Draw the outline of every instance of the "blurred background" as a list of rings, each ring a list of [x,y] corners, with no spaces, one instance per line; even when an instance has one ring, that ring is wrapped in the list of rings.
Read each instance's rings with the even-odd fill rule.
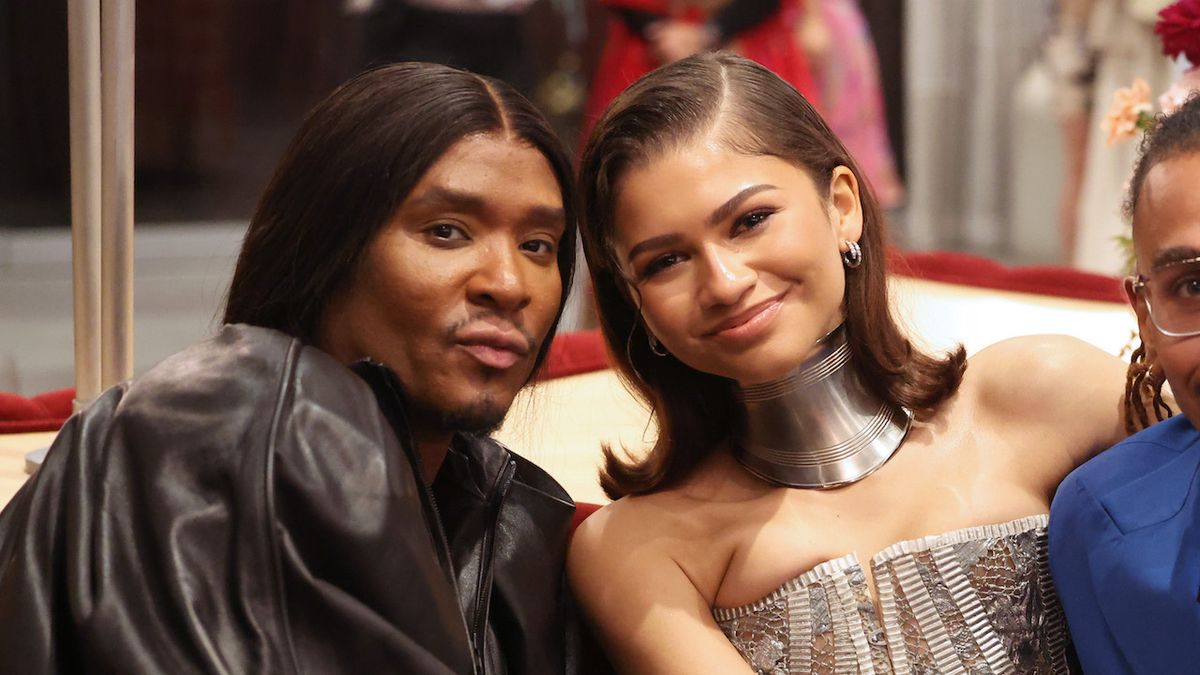
[[[811,99],[851,150],[888,213],[891,239],[901,249],[967,251],[1014,264],[1056,264],[1118,276],[1126,263],[1115,238],[1127,227],[1119,211],[1136,144],[1108,147],[1100,125],[1115,89],[1142,77],[1158,95],[1181,70],[1164,56],[1153,29],[1157,11],[1170,2],[1131,0],[144,0],[136,4],[136,139],[135,348],[137,373],[214,329],[246,223],[279,155],[307,109],[345,79],[371,65],[412,58],[450,63],[508,80],[538,103],[569,148],[579,148],[590,122],[618,90],[652,67],[704,48],[728,48],[765,63]],[[0,390],[27,395],[73,385],[66,1],[6,0],[0,4]],[[586,302],[577,302],[568,313],[566,329],[592,326]]]

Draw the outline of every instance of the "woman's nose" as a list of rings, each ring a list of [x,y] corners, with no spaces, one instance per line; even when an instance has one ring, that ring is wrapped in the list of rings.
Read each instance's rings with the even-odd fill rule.
[[[708,306],[735,305],[754,288],[757,277],[756,272],[742,260],[739,253],[714,246],[706,250],[701,258],[702,277],[697,295],[700,302]]]

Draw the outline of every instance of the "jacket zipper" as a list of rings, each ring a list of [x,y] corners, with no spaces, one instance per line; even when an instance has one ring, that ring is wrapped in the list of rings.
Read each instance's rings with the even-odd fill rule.
[[[516,471],[516,460],[509,459],[508,463],[500,473],[489,500],[489,506],[493,509],[494,519],[492,525],[484,532],[483,546],[475,596],[474,624],[472,629],[471,640],[475,655],[477,673],[484,673],[484,656],[485,652],[487,615],[490,607],[490,587],[492,575],[492,561],[494,550],[494,534],[497,528],[503,502],[509,490]]]
[[[436,533],[445,561],[450,565],[450,569],[446,571],[454,588],[456,584],[453,571],[453,561],[447,537],[442,526],[442,521],[435,496],[431,488],[431,484],[427,481],[420,460],[415,451],[415,444],[408,429],[407,421],[404,421],[404,428],[407,439],[402,439],[401,445],[404,449],[415,474],[422,493],[432,510],[435,520],[431,527]],[[401,401],[402,397],[395,387],[389,376],[385,380],[389,391],[394,401]]]
[[[403,400],[393,380],[395,376],[383,366],[371,361],[364,362],[375,377],[366,379],[382,402],[383,398],[374,384],[381,384],[385,387],[389,406],[384,412],[397,435],[413,470],[418,483],[423,502],[429,506],[435,522],[426,526],[435,534],[440,550],[443,570],[455,596],[459,596],[450,547],[443,526],[436,499],[429,483],[427,483],[406,420],[400,411],[399,402]],[[473,666],[474,675],[483,675],[480,657],[476,652]],[[460,608],[464,628],[468,628],[466,617]],[[400,428],[404,431],[404,438],[399,438]],[[473,638],[471,640],[472,651],[476,651]]]

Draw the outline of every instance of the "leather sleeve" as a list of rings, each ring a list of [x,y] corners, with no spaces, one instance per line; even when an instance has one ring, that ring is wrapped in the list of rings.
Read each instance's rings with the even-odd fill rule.
[[[32,673],[83,672],[85,654],[79,637],[80,623],[94,612],[95,596],[90,551],[94,544],[92,525],[96,519],[90,496],[95,487],[88,479],[92,462],[86,441],[107,435],[112,413],[124,390],[114,387],[95,401],[87,415],[75,415],[63,426],[38,473],[28,480],[0,515],[0,656],[0,673]],[[73,447],[85,448],[73,453]]]
[[[412,495],[415,485],[395,435],[383,427],[368,389],[341,365],[281,335],[237,327],[227,328],[212,342],[171,358],[126,388],[112,389],[64,426],[41,469],[0,516],[0,673],[237,673],[270,672],[372,673],[377,672],[468,673],[473,669],[452,585],[440,567]]]
[[[218,380],[198,362],[187,387],[161,389],[153,374],[138,383],[109,391],[70,421],[49,451],[43,467],[0,517],[0,547],[4,552],[0,581],[0,634],[20,649],[0,648],[0,672],[32,673],[125,672],[218,673],[260,671],[290,672],[288,643],[278,638],[278,594],[273,592],[274,580],[263,566],[263,542],[255,541],[255,531],[270,530],[261,522],[262,500],[246,490],[239,464],[263,456],[262,446],[253,451],[270,418],[257,419],[243,408],[214,405],[223,397],[239,400],[249,392],[211,386]],[[247,368],[244,382],[252,382],[272,370]]]
[[[358,378],[330,377],[329,367],[349,372],[342,365],[308,358],[297,369],[294,411],[276,430],[274,516],[279,532],[281,580],[294,647],[307,673],[471,673],[473,666],[470,644],[452,579],[438,562],[435,541],[425,523],[418,493],[419,487],[406,454],[365,383]]]

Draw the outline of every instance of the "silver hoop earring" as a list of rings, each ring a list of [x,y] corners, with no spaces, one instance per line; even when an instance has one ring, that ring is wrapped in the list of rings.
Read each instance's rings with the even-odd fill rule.
[[[647,330],[646,332],[649,346],[652,353],[660,357],[664,357],[668,355],[668,353],[662,345],[652,333]]]
[[[841,258],[844,265],[847,269],[854,269],[860,267],[863,261],[863,255],[861,247],[857,242],[847,240],[845,243],[848,247],[846,251],[841,253]]]

